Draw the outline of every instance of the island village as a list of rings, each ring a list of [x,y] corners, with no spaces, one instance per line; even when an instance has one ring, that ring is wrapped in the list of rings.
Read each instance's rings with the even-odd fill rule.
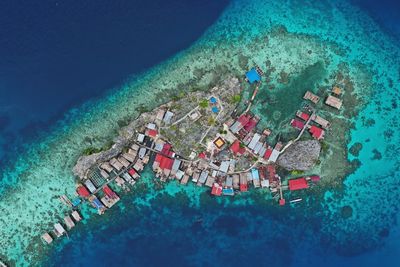
[[[318,113],[318,105],[327,105],[335,109],[340,109],[342,105],[342,89],[337,85],[333,85],[327,96],[318,96],[308,90],[304,96],[304,105],[299,107],[289,125],[297,130],[297,137],[287,142],[278,141],[271,143],[268,138],[273,133],[269,128],[259,129],[258,125],[260,118],[249,111],[259,90],[264,73],[257,65],[244,74],[243,83],[249,83],[253,91],[250,98],[245,101],[244,108],[239,113],[238,104],[241,99],[243,87],[238,78],[231,77],[209,91],[193,92],[186,97],[165,104],[150,112],[143,113],[125,128],[112,147],[108,150],[81,157],[74,168],[74,173],[78,178],[75,197],[60,196],[60,200],[72,208],[72,213],[64,217],[64,221],[54,223],[54,229],[49,229],[41,235],[44,242],[51,243],[53,239],[64,235],[82,219],[77,209],[83,202],[90,203],[101,215],[118,202],[123,192],[134,190],[135,183],[139,180],[146,165],[151,167],[160,183],[175,180],[183,186],[190,183],[209,188],[209,193],[215,197],[231,197],[252,190],[267,189],[280,206],[302,201],[302,198],[293,198],[289,192],[304,190],[317,184],[320,179],[319,174],[295,177],[288,179],[277,174],[278,167],[293,171],[310,170],[318,160],[321,148],[320,140],[324,138],[325,131],[329,131],[330,123]]]

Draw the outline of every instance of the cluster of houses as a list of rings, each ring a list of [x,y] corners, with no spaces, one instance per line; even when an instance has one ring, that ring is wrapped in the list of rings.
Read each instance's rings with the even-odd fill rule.
[[[231,118],[223,124],[224,128],[223,133],[218,133],[214,139],[210,141],[205,150],[199,153],[193,152],[189,159],[182,158],[174,152],[172,144],[161,136],[159,130],[162,125],[170,125],[175,114],[171,111],[160,108],[154,118],[144,126],[136,133],[135,141],[118,155],[91,168],[76,188],[77,198],[71,203],[65,196],[62,201],[73,207],[78,206],[82,200],[87,200],[101,215],[120,200],[119,196],[112,190],[113,185],[119,187],[128,192],[140,177],[140,173],[148,163],[152,161],[152,168],[156,175],[161,181],[176,180],[183,186],[190,181],[199,186],[208,186],[212,195],[217,196],[225,195],[230,196],[249,190],[249,185],[255,188],[268,188],[272,193],[280,192],[280,205],[286,205],[283,197],[281,179],[277,173],[275,163],[281,152],[283,145],[280,141],[273,146],[267,143],[267,139],[271,132],[268,128],[261,132],[256,132],[256,127],[260,119],[247,111],[241,115]],[[301,131],[308,130],[313,137],[318,140],[322,139],[330,124],[327,120],[315,114],[313,110],[307,108],[303,111],[298,111],[295,118],[291,121],[291,126]],[[294,191],[308,188],[311,184],[319,181],[319,175],[289,179],[287,189]],[[331,94],[326,100],[326,104],[340,109],[341,101],[338,97],[341,93],[339,88],[335,87]],[[256,67],[246,73],[246,80],[250,83],[259,83],[263,74],[260,68]],[[64,223],[69,231],[81,218],[77,211],[73,211],[71,215],[64,218]],[[67,233],[62,223],[55,223],[53,232],[55,236],[59,237]],[[303,98],[316,104],[320,100],[319,96],[307,91]],[[219,113],[218,100],[214,97],[210,97],[210,106],[213,113]],[[237,167],[239,159],[247,159],[249,167],[244,170]],[[42,235],[42,239],[49,244],[53,241],[53,237],[47,232]],[[202,115],[195,108],[189,116],[194,121]]]
[[[262,133],[258,133],[254,130],[259,120],[258,116],[252,116],[250,113],[240,115],[236,120],[231,120],[226,122],[225,124],[229,129],[231,134],[226,136],[232,144],[230,147],[230,149],[235,156],[240,156],[247,152],[260,159],[262,158],[265,162],[275,162],[278,158],[280,149],[282,148],[282,144],[278,142],[273,149],[266,141],[267,137],[272,133],[269,129],[265,129]]]
[[[290,123],[292,127],[301,131],[306,127],[314,139],[320,140],[324,138],[325,132],[330,126],[330,122],[322,117],[314,113],[311,107],[307,106],[305,111],[300,111],[300,110],[296,112],[296,118],[292,119]],[[317,104],[320,98],[307,90],[303,98],[309,100],[314,103]]]
[[[151,143],[150,137],[153,133],[146,130],[146,134],[138,134],[137,139],[144,145],[133,144],[124,152],[112,158],[93,167],[82,181],[76,188],[76,194],[80,197],[71,202],[66,196],[62,196],[62,202],[72,207],[76,207],[81,203],[81,199],[87,201],[97,210],[99,214],[103,214],[108,209],[115,205],[120,199],[116,192],[111,188],[111,184],[115,182],[115,186],[118,186],[127,191],[130,191],[128,185],[134,185],[140,177],[139,173],[143,170],[145,165],[149,162],[150,156],[149,150],[145,148],[145,145]],[[55,223],[53,232],[56,237],[60,237],[67,233],[64,227],[61,223]],[[68,230],[75,226],[74,222],[68,215],[63,219]],[[52,236],[47,232],[42,235],[42,239],[47,243],[51,243],[53,240]],[[79,213],[75,210],[71,214],[76,223],[81,220]]]
[[[341,109],[343,102],[341,98],[340,98],[342,94],[342,90],[338,86],[334,86],[331,92],[326,99],[325,102],[326,105],[330,106],[339,110]]]
[[[140,177],[140,173],[144,168],[150,159],[150,155],[149,151],[145,146],[146,143],[152,143],[150,136],[153,136],[153,132],[148,130],[156,130],[151,126],[146,129],[146,134],[140,133],[137,136],[138,142],[145,145],[141,146],[136,143],[134,143],[123,152],[117,156],[112,158],[108,161],[103,162],[91,170],[81,184],[78,184],[76,191],[80,197],[87,200],[98,210],[99,214],[102,214],[109,208],[116,204],[120,199],[116,193],[108,185],[115,181],[115,185],[129,191],[129,185],[133,186]]]
[[[70,230],[74,227],[76,223],[82,220],[82,218],[79,213],[79,212],[75,210],[73,211],[72,211],[71,215],[67,215],[63,218],[64,222],[64,226],[62,223],[58,222],[54,224],[53,229],[51,232],[46,232],[42,234],[41,239],[48,244],[52,243],[55,237],[58,238],[64,235],[67,235],[67,232],[66,227],[69,231]]]

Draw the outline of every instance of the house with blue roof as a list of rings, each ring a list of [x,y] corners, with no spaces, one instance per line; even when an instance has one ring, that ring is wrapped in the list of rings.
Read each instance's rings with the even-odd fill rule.
[[[256,82],[260,82],[261,81],[261,77],[260,75],[255,68],[252,68],[251,70],[246,73],[246,78],[249,83],[252,84]]]

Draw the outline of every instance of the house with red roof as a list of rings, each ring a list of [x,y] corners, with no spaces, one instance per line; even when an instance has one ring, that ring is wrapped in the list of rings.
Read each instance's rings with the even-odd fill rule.
[[[222,192],[222,188],[223,190],[222,186],[217,183],[214,183],[212,187],[212,189],[211,194],[217,196],[221,196]]]
[[[301,111],[297,111],[296,114],[296,116],[304,120],[305,121],[307,121],[310,117],[310,115]]]
[[[172,167],[174,160],[170,158],[163,156],[162,157],[160,163],[160,164],[159,168],[163,170],[165,169],[170,170],[172,169]]]
[[[174,162],[174,160],[172,157],[174,156],[174,152],[170,149],[172,148],[171,144],[165,143],[161,151],[161,153],[157,153],[153,164],[153,168],[159,169],[164,171],[165,170],[171,170]]]
[[[324,137],[324,133],[326,132],[322,129],[318,127],[313,125],[313,126],[310,127],[309,131],[314,138],[318,140],[323,139]]]
[[[132,168],[128,170],[128,172],[132,177],[136,175],[136,170]]]
[[[248,132],[252,131],[254,129],[258,122],[257,118],[254,117],[252,118],[244,125],[244,129]]]
[[[247,114],[242,114],[238,119],[230,128],[231,131],[235,134],[239,132],[250,120],[251,119],[251,115]]]
[[[304,177],[300,177],[302,178],[298,178],[289,180],[289,190],[291,191],[305,189],[309,187],[307,181]]]
[[[235,140],[231,146],[230,149],[234,155],[243,155],[246,151],[245,147],[243,146],[241,146],[241,144],[239,140]]]
[[[90,194],[88,190],[82,185],[81,185],[77,188],[76,193],[77,191],[78,195],[85,198],[90,196]]]
[[[320,176],[314,175],[312,176],[310,176],[310,178],[312,182],[316,182],[320,181]]]
[[[153,129],[147,129],[146,131],[146,135],[150,137],[155,138],[157,136],[158,132],[157,130]]]
[[[304,128],[305,124],[304,122],[297,119],[292,119],[290,124],[291,124],[292,127],[296,129],[301,130]]]
[[[114,199],[118,198],[117,194],[107,185],[106,184],[103,188],[103,192],[109,197]]]
[[[239,187],[241,192],[245,192],[248,191],[248,184],[247,175],[243,173],[241,173],[239,178],[240,180],[240,187]]]
[[[206,153],[204,152],[200,152],[202,153],[199,153],[198,157],[202,159],[205,159],[206,157]]]
[[[272,153],[273,149],[270,147],[268,147],[264,154],[263,158],[266,160],[268,160],[270,157]]]

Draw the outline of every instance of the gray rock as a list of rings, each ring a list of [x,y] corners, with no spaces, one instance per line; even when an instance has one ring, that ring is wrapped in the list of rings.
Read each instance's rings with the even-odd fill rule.
[[[278,165],[290,171],[295,170],[300,170],[305,171],[311,169],[315,164],[319,157],[320,151],[321,151],[321,147],[320,143],[316,140],[309,140],[305,141],[299,141],[290,146],[279,158],[277,162]]]

